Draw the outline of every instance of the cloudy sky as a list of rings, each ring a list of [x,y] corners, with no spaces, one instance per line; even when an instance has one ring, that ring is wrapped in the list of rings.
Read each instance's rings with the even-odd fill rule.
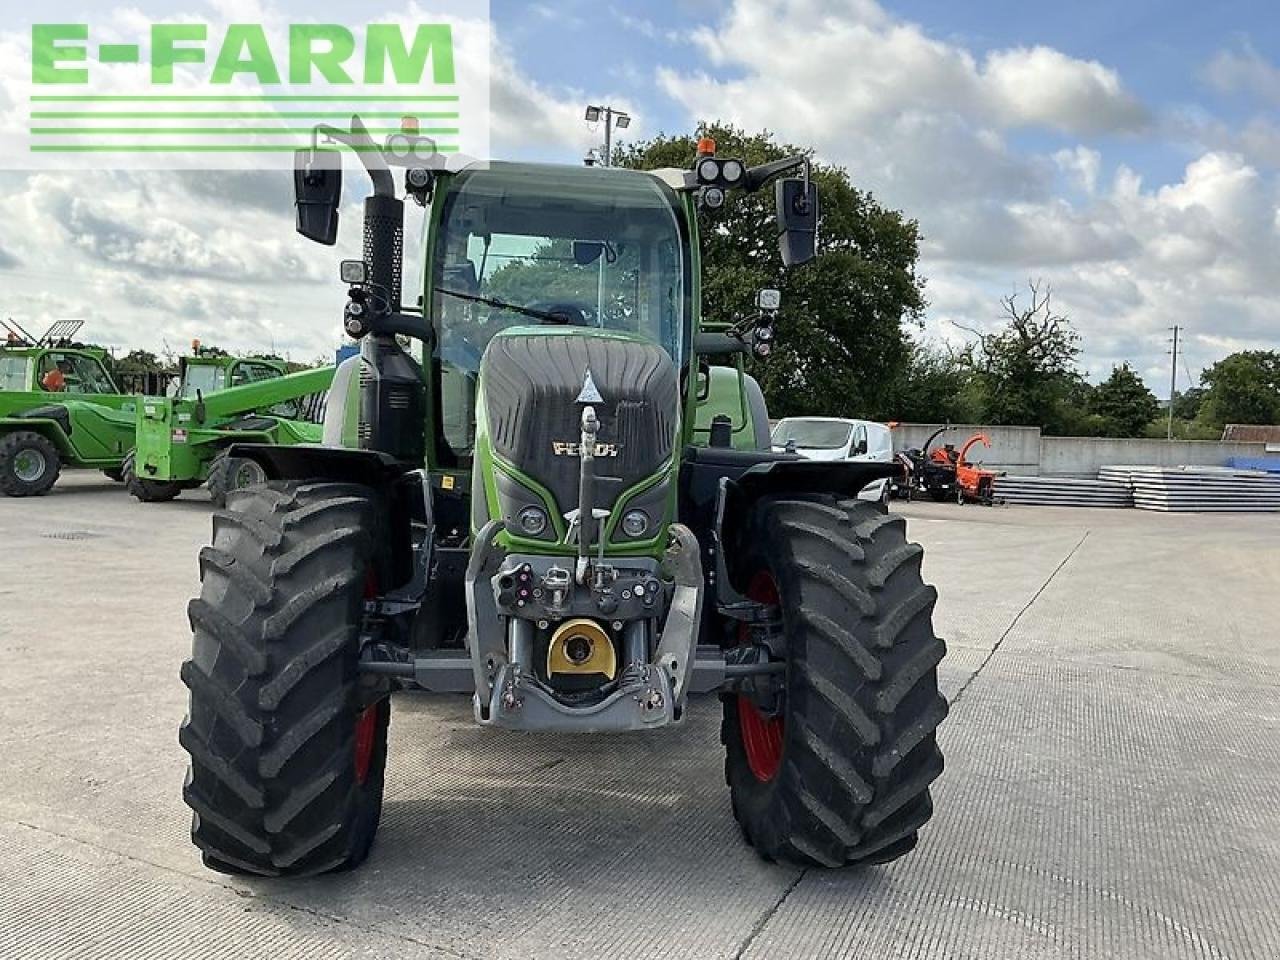
[[[1047,280],[1083,336],[1086,367],[1095,379],[1126,359],[1162,394],[1169,383],[1168,326],[1184,326],[1187,355],[1178,372],[1181,387],[1206,364],[1235,349],[1280,347],[1280,22],[1271,3],[1136,0],[1055,4],[1002,0],[965,5],[945,0],[660,0],[648,2],[492,0],[492,145],[495,156],[576,162],[598,137],[582,120],[583,103],[608,101],[633,112],[632,136],[687,130],[704,117],[772,131],[847,167],[855,183],[921,222],[930,305],[926,336],[959,339],[953,320],[974,327],[996,323],[999,296],[1031,277]],[[180,345],[193,336],[239,349],[271,347],[309,358],[333,349],[343,296],[334,265],[357,238],[358,217],[347,216],[340,249],[324,250],[293,236],[288,177],[280,175],[0,173],[0,310],[37,326],[56,315],[86,318],[86,334],[119,345]],[[219,9],[253,7],[249,0],[222,0]]]

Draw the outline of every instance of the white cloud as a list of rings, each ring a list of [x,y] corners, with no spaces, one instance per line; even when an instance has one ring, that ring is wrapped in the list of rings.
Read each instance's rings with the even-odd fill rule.
[[[1216,54],[1204,68],[1203,76],[1210,86],[1222,93],[1244,93],[1280,102],[1280,68],[1266,60],[1249,43],[1237,50],[1223,50]]]
[[[1276,178],[1260,167],[1265,149],[1280,158],[1280,135],[1271,120],[1259,119],[1238,132],[1217,123],[1213,136],[1187,136],[1209,128],[1205,122],[1156,120],[1112,67],[1035,44],[977,54],[952,40],[939,39],[868,0],[735,0],[718,23],[696,35],[713,73],[657,69],[658,83],[695,119],[720,118],[750,129],[771,129],[786,141],[814,146],[820,156],[848,168],[854,183],[921,222],[931,335],[955,338],[951,319],[979,328],[998,324],[997,298],[1028,278],[1041,277],[1055,286],[1057,304],[1070,315],[1083,336],[1085,367],[1098,376],[1125,359],[1167,383],[1166,328],[1175,323],[1187,329],[1188,364],[1193,370],[1220,357],[1223,345],[1273,347],[1280,334],[1280,245]],[[1174,137],[1202,144],[1176,183],[1147,187],[1132,169],[1105,158],[1118,138]],[[1270,90],[1280,72],[1248,52],[1216,61],[1207,75],[1222,89]],[[1075,145],[1039,153],[1020,145],[1022,130],[1072,136]]]
[[[1064,149],[1053,153],[1053,159],[1063,171],[1071,176],[1078,187],[1088,194],[1095,194],[1101,165],[1101,155],[1098,151],[1079,145],[1072,149]]]

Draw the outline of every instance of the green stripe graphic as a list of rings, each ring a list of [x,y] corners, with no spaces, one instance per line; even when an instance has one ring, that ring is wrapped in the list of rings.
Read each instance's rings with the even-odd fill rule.
[[[295,145],[230,144],[166,145],[142,144],[32,144],[29,152],[39,153],[146,152],[154,153],[249,152],[294,152],[299,148]],[[458,152],[459,148],[455,145],[436,145],[437,152],[448,153]],[[382,152],[376,145],[372,147],[349,147],[358,152]]]
[[[325,102],[329,103],[348,102],[354,103],[375,102],[459,102],[458,95],[346,95],[230,95],[226,96],[204,95],[31,95],[32,102],[195,102],[222,103],[249,102]]]
[[[120,135],[132,134],[149,135],[157,134],[174,135],[288,135],[311,134],[312,127],[207,127],[203,128],[191,127],[40,127],[29,129],[32,135],[47,136]],[[458,128],[424,128],[417,132],[422,135],[456,135],[460,132]],[[400,127],[368,128],[369,134],[394,134],[403,132]]]
[[[194,120],[213,119],[287,119],[338,118],[349,119],[353,111],[342,111],[232,112],[177,112],[153,111],[31,111],[31,119],[190,119]],[[358,111],[360,118],[398,119],[406,115],[406,111]],[[460,118],[458,112],[414,112],[409,115],[425,120],[443,120]]]

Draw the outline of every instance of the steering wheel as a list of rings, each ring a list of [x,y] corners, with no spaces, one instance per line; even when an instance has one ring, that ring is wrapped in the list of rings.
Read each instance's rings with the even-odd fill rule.
[[[556,320],[545,319],[539,322],[543,324],[553,324],[583,326],[589,327],[594,326],[594,311],[580,304],[562,301],[556,302],[541,302],[534,305],[535,310],[554,315]]]

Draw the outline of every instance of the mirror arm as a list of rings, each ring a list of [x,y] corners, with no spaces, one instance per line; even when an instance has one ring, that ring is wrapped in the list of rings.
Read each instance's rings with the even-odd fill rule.
[[[811,174],[810,158],[806,155],[786,158],[752,167],[748,169],[744,178],[744,191],[748,193],[757,192],[773,179],[794,169],[799,166],[803,167],[802,178],[806,184],[806,190]]]
[[[422,341],[430,348],[434,346],[434,330],[424,315],[393,312],[380,315],[371,320],[369,333],[376,335],[401,335]]]
[[[377,145],[368,132],[367,128],[357,115],[352,115],[350,132],[325,124],[315,125],[312,134],[312,149],[316,150],[321,134],[331,141],[343,144],[353,149],[365,167],[373,183],[374,194],[379,196],[396,197],[394,179]]]
[[[694,345],[695,351],[700,354],[723,355],[746,354],[750,352],[750,348],[744,340],[727,333],[699,333],[695,336]]]

